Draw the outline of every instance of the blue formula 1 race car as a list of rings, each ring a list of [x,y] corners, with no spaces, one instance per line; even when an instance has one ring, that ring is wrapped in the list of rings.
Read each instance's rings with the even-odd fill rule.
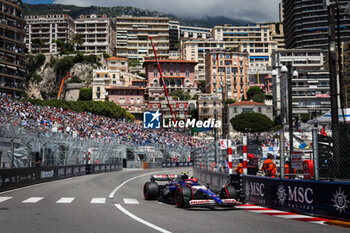
[[[217,206],[224,207],[233,207],[241,203],[238,200],[238,195],[236,189],[230,184],[224,185],[218,195],[207,186],[200,185],[198,179],[188,178],[187,174],[182,175],[152,175],[149,182],[145,182],[143,190],[145,200],[157,200],[171,204],[176,204],[176,206],[181,208],[192,207],[213,207]],[[169,183],[159,184],[155,181],[166,181]]]

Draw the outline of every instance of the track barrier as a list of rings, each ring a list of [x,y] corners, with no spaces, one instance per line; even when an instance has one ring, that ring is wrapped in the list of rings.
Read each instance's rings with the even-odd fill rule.
[[[342,219],[346,220],[350,220],[350,183],[344,182],[331,182],[307,180],[296,180],[242,175],[242,187],[245,199],[249,203],[276,209],[285,210],[299,213],[315,215],[321,217]],[[222,186],[226,184],[228,179],[228,174],[212,172],[194,167],[194,177],[199,178],[202,183],[209,183],[214,190],[220,190]]]
[[[36,167],[24,168],[4,169],[0,169],[0,192],[3,191],[26,186],[35,184],[45,182],[62,179],[89,174],[93,174],[109,172],[116,171],[121,171],[123,168],[122,164],[116,163],[118,164],[98,164],[76,165],[65,166],[49,167]]]

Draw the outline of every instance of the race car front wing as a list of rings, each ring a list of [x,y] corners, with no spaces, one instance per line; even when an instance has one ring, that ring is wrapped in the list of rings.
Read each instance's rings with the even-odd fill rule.
[[[220,201],[222,202],[216,202],[215,200],[209,199],[206,199],[202,200],[193,200],[189,201],[189,205],[194,207],[196,206],[200,207],[211,206],[218,206],[227,207],[231,207],[241,204],[243,203],[241,203],[235,199],[224,199]]]

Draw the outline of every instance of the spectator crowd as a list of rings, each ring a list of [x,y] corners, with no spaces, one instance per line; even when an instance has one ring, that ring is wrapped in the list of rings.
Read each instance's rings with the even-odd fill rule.
[[[200,146],[205,145],[205,141],[193,138],[183,133],[167,129],[153,130],[143,129],[142,124],[138,124],[134,122],[129,122],[124,119],[114,119],[85,112],[76,112],[65,109],[47,106],[40,106],[34,105],[28,102],[23,102],[6,96],[0,97],[0,125],[7,123],[14,124],[18,126],[34,132],[50,133],[60,133],[70,135],[73,137],[86,138],[98,138],[108,140],[115,140],[119,143],[129,143],[142,146],[151,145],[149,146],[174,147],[178,148],[189,147],[194,148]]]

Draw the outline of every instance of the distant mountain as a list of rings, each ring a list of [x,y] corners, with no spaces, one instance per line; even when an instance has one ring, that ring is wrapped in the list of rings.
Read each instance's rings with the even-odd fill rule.
[[[247,24],[252,22],[237,19],[229,18],[221,16],[217,17],[211,17],[207,16],[200,19],[182,19],[176,16],[177,15],[166,14],[156,11],[152,11],[147,9],[143,9],[132,7],[119,6],[113,7],[101,7],[97,6],[83,7],[73,5],[51,4],[24,4],[24,14],[29,15],[64,14],[68,14],[73,18],[77,18],[81,15],[90,14],[106,14],[113,18],[119,16],[125,15],[144,16],[166,16],[173,20],[180,21],[181,24],[189,26],[208,27],[212,27],[216,25],[222,24],[243,25]]]

